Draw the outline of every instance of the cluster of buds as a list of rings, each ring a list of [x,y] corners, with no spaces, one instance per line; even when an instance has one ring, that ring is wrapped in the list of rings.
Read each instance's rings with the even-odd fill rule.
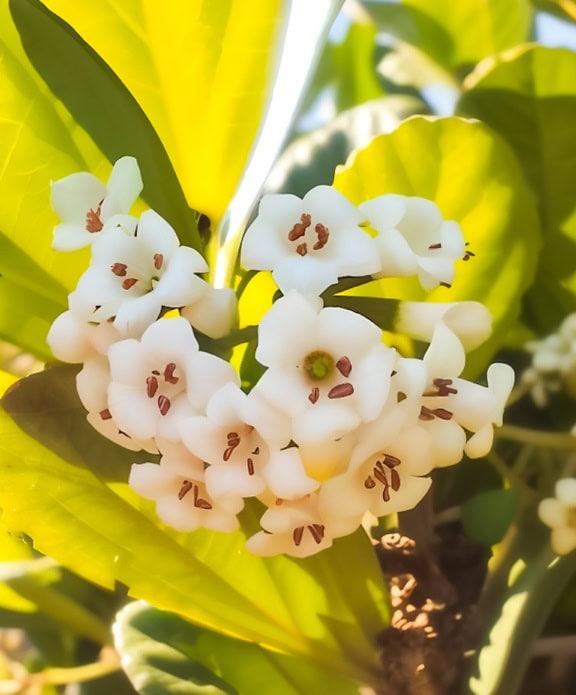
[[[290,195],[266,195],[243,241],[241,261],[246,270],[270,270],[283,296],[270,307],[258,326],[255,358],[266,370],[256,382],[241,388],[239,374],[228,361],[199,349],[197,331],[217,339],[232,329],[237,302],[233,290],[212,288],[199,275],[208,269],[200,253],[180,245],[173,229],[152,209],[135,218],[128,213],[142,187],[136,161],[127,157],[117,161],[107,187],[89,174],[75,174],[53,184],[53,205],[63,221],[55,230],[55,247],[64,250],[92,244],[92,262],[69,299],[69,309],[54,322],[48,340],[57,358],[83,364],[76,385],[92,426],[125,448],[160,454],[160,463],[133,464],[129,483],[139,494],[156,502],[157,514],[165,524],[185,533],[203,527],[228,533],[238,528],[238,515],[249,498],[262,508],[261,529],[246,542],[255,554],[306,557],[332,545],[333,539],[355,532],[367,512],[377,517],[413,508],[430,489],[432,469],[487,454],[513,382],[513,371],[505,364],[491,364],[486,387],[461,378],[466,353],[488,337],[491,317],[482,305],[472,302],[449,304],[406,303],[399,318],[399,328],[430,344],[422,359],[406,358],[385,343],[382,329],[356,311],[323,304],[321,293],[344,276],[418,276],[424,288],[452,284],[456,259],[470,259],[459,225],[443,219],[436,205],[428,200],[387,194],[356,207],[329,185],[314,188],[303,199]]]

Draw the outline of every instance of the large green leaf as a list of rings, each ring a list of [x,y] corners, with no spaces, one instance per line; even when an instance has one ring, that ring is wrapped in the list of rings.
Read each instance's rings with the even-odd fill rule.
[[[276,59],[276,45],[282,25],[283,0],[273,0],[263,3],[258,0],[222,0],[218,2],[199,0],[175,0],[169,3],[159,3],[153,0],[132,0],[126,4],[107,0],[79,3],[74,0],[44,0],[44,4],[72,26],[114,71],[142,107],[167,151],[191,206],[216,219],[220,218],[236,187],[259,126]]]
[[[89,452],[93,442],[81,427],[68,443],[63,443],[79,414],[68,411],[70,401],[52,381],[53,395],[44,398],[31,392],[42,389],[41,382],[28,380],[10,392],[3,402],[16,418],[54,449],[69,456],[70,463],[27,436],[4,414],[0,429],[0,502],[7,527],[31,535],[37,548],[88,579],[109,587],[117,580],[127,585],[132,596],[145,599],[162,609],[174,611],[210,628],[297,654],[304,654],[323,666],[336,660],[341,673],[369,679],[374,668],[372,647],[377,633],[387,625],[388,609],[379,569],[369,541],[362,532],[342,540],[317,557],[299,561],[283,557],[261,559],[246,552],[244,533],[218,534],[204,530],[182,535],[160,527],[149,504],[138,498]],[[244,522],[255,531],[256,513],[247,508]],[[42,407],[54,409],[53,415],[42,413]],[[26,383],[30,402],[26,411]]]
[[[194,213],[187,205],[169,159],[157,135],[132,95],[103,61],[68,25],[51,12],[38,0],[10,0],[10,8],[26,52],[35,67],[54,93],[66,106],[78,124],[87,130],[111,163],[128,154],[137,158],[145,184],[143,195],[147,202],[174,226],[183,243],[199,249],[199,244]]]
[[[554,49],[535,46],[523,46],[481,66],[468,82],[469,90],[462,98],[459,108],[461,112],[482,119],[503,136],[513,148],[537,197],[545,240],[541,255],[536,285],[529,295],[529,307],[536,321],[536,327],[542,331],[552,331],[567,313],[576,312],[576,201],[574,193],[576,168],[576,53],[565,49]]]
[[[533,11],[529,0],[463,0],[459,2],[452,0],[403,0],[399,3],[384,3],[368,0],[367,5],[380,27],[429,55],[441,66],[453,73],[464,66],[472,65],[489,56],[527,40],[529,36]]]
[[[352,695],[358,692],[358,686],[327,670],[319,670],[302,658],[287,656],[265,650],[257,645],[241,642],[192,625],[176,615],[160,611],[140,602],[127,605],[119,614],[115,628],[116,646],[123,659],[124,667],[136,689],[144,695],[162,695],[166,693],[251,695],[255,693],[273,693],[277,695],[300,695],[304,693],[330,692],[336,695]]]
[[[427,294],[414,279],[386,279],[358,289],[359,294],[368,293],[377,296],[438,302],[474,300],[484,303],[492,313],[494,321],[493,337],[474,353],[471,363],[473,372],[484,365],[500,343],[504,334],[519,310],[521,296],[532,280],[539,248],[539,227],[533,197],[523,178],[514,154],[502,139],[481,123],[455,118],[436,119],[415,117],[406,121],[391,133],[378,136],[365,148],[356,152],[336,174],[333,184],[356,204],[388,192],[434,200],[446,218],[458,221],[474,257],[467,262],[457,261],[455,280],[451,288],[439,287]]]

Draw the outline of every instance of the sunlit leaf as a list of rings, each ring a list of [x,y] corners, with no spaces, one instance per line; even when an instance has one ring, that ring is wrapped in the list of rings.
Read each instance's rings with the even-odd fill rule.
[[[327,665],[335,659],[344,642],[348,647],[345,658],[339,657],[337,667],[341,673],[369,679],[374,668],[371,651],[376,634],[386,626],[387,605],[377,562],[368,539],[361,532],[344,539],[318,557],[300,561],[282,557],[263,559],[249,554],[244,547],[244,534],[217,534],[204,530],[187,535],[162,530],[153,517],[130,506],[135,497],[122,491],[120,482],[108,487],[79,461],[68,463],[23,433],[5,414],[0,427],[0,504],[7,527],[32,536],[36,548],[83,576],[110,588],[117,580],[127,585],[132,596],[154,602],[158,608],[177,612],[199,624],[295,654],[305,654],[316,663]]]
[[[107,0],[96,0],[88,4],[69,0],[45,0],[44,4],[71,25],[114,71],[134,96],[150,120],[168,153],[191,206],[216,219],[220,218],[235,189],[259,126],[276,57],[276,45],[282,26],[283,0],[271,0],[263,4],[257,0],[224,0],[217,2],[178,0],[169,3],[141,0],[121,4]]]
[[[532,0],[533,4],[539,9],[552,14],[559,16],[560,18],[572,21],[576,21],[576,0]]]
[[[565,314],[576,311],[576,204],[574,190],[576,175],[576,159],[573,154],[576,148],[576,53],[565,49],[555,49],[536,46],[523,46],[502,56],[497,62],[485,62],[468,80],[469,91],[463,96],[459,109],[464,113],[480,118],[501,134],[513,148],[537,196],[545,242],[539,260],[537,281],[528,298],[530,310],[540,331],[554,330]]]
[[[199,241],[194,213],[187,205],[169,160],[156,133],[132,95],[103,61],[73,30],[37,0],[11,0],[10,8],[28,57],[56,96],[62,100],[78,124],[84,127],[112,163],[126,154],[137,158],[145,185],[143,196],[149,204],[175,227],[183,243],[199,249]]]
[[[255,693],[273,693],[277,695],[299,695],[303,693],[331,692],[335,695],[352,695],[358,692],[358,686],[335,675],[329,671],[318,670],[301,658],[287,656],[265,650],[257,645],[241,642],[192,625],[176,615],[163,612],[139,602],[130,604],[119,613],[115,627],[116,646],[122,657],[125,669],[137,690],[144,695],[161,695],[177,692],[183,695],[201,693],[251,695]]]
[[[403,0],[399,3],[384,3],[368,0],[367,7],[378,22],[379,28],[388,31],[404,41],[413,45],[429,55],[440,65],[452,71],[467,65],[474,64],[483,58],[527,40],[529,36],[533,11],[530,0],[469,0],[458,2],[451,0]]]
[[[456,118],[436,119],[415,117],[406,121],[391,133],[378,136],[365,148],[356,152],[336,175],[334,185],[355,203],[386,193],[420,196],[435,201],[445,218],[459,221],[469,247],[476,255],[466,262],[457,261],[455,282],[451,288],[439,287],[426,295],[415,278],[382,280],[357,289],[358,294],[438,302],[474,300],[484,303],[493,314],[494,332],[491,340],[472,354],[472,372],[482,368],[501,341],[507,327],[519,311],[521,296],[532,280],[539,246],[539,227],[533,197],[523,178],[513,153],[503,140],[481,123]]]
[[[5,391],[17,380],[17,377],[7,372],[0,370],[0,396],[4,395]]]

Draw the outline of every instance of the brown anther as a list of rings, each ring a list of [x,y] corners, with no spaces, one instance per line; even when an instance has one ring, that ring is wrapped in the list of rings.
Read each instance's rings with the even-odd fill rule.
[[[86,215],[86,221],[85,226],[86,230],[90,233],[96,233],[101,231],[103,227],[102,221],[100,217],[101,212],[101,208],[104,201],[102,199],[95,210],[90,208]]]
[[[442,248],[442,244],[440,243],[437,243],[429,245],[428,249],[430,250],[434,250]]]
[[[354,392],[354,388],[352,384],[348,383],[345,383],[334,386],[328,393],[328,398],[332,399],[336,399],[346,397],[352,395]]]
[[[442,286],[446,288],[451,288],[452,285],[449,283],[443,282],[439,282],[440,286]]]
[[[327,244],[329,237],[329,229],[324,225],[320,223],[315,225],[315,230],[317,237],[317,242],[313,246],[313,250],[319,250],[323,248]]]
[[[249,457],[248,459],[247,457],[247,466],[248,472],[250,476],[254,475],[254,471],[255,472],[253,459]]]
[[[401,463],[400,459],[396,457],[389,454],[384,454],[383,464],[386,465],[389,469],[393,469]]]
[[[434,386],[436,386],[438,390],[435,395],[440,396],[447,396],[451,394],[456,394],[458,393],[457,389],[453,388],[452,385],[453,381],[450,379],[436,378],[433,382]]]
[[[298,527],[294,529],[293,534],[293,540],[295,545],[298,546],[301,544],[303,536],[304,531],[304,527],[302,526],[303,527]]]
[[[394,491],[398,491],[400,488],[401,483],[400,476],[397,470],[393,468],[390,472],[390,484],[392,488]]]
[[[158,383],[158,379],[154,376],[150,376],[146,378],[147,395],[150,399],[154,397],[158,389],[159,384]]]
[[[260,451],[259,447],[257,446],[251,453],[254,455],[259,455]]]
[[[163,254],[157,253],[153,256],[154,267],[156,270],[160,270],[163,264],[164,258]]]
[[[226,463],[229,460],[235,448],[236,447],[233,446],[226,448],[223,454],[223,459]]]
[[[126,290],[128,290],[134,286],[137,282],[137,278],[126,278],[122,283],[122,288]]]
[[[156,376],[160,376],[160,371],[156,370],[152,370],[152,374]]]
[[[313,404],[317,402],[319,398],[320,392],[318,387],[313,387],[308,397],[309,401]]]
[[[462,259],[463,261],[467,261],[471,259],[470,258],[475,256],[476,254],[470,251],[466,250],[465,254]]]
[[[208,501],[204,499],[199,497],[199,488],[196,484],[194,487],[194,506],[201,509],[208,510],[212,510],[212,505]]]
[[[314,540],[316,544],[320,544],[324,538],[325,532],[325,526],[320,524],[312,524],[307,526],[308,529]]]
[[[346,378],[349,376],[352,370],[352,366],[351,362],[349,358],[344,356],[337,361],[335,366],[342,375]]]
[[[299,255],[303,257],[303,256],[307,255],[307,245],[304,241],[304,243],[298,245],[296,249],[296,251]]]
[[[295,224],[288,234],[288,241],[295,241],[305,235],[306,230],[310,226],[311,222],[311,215],[309,214],[303,213],[300,218],[301,222]]]
[[[181,501],[190,491],[194,486],[193,483],[187,480],[184,480],[181,487],[179,492],[178,493],[178,499]]]
[[[99,414],[100,418],[103,420],[108,420],[112,418],[112,416],[109,410],[107,409],[105,409],[99,412]]]
[[[372,489],[374,488],[376,484],[372,477],[368,476],[364,483],[364,487],[367,489]]]
[[[179,377],[174,376],[174,372],[176,368],[176,364],[172,362],[167,364],[164,370],[164,380],[170,384],[174,384],[178,383]]]
[[[233,441],[236,440],[240,441],[239,440],[239,436],[237,432],[231,432],[227,433],[227,440],[229,444]]]
[[[277,506],[281,506],[283,504],[284,500],[281,498],[277,498],[275,504]]]
[[[116,262],[110,267],[113,274],[119,277],[125,277],[127,273],[127,265],[123,263]]]
[[[389,502],[390,500],[390,486],[387,484],[383,487],[382,498],[384,502]]]
[[[167,414],[171,406],[171,402],[166,396],[162,395],[158,399],[157,403],[161,415],[164,416]]]
[[[453,413],[443,408],[438,408],[433,411],[433,412],[436,417],[442,420],[449,420],[453,417]]]
[[[389,484],[386,475],[386,474],[378,465],[373,468],[373,474],[376,479],[381,483],[386,486]],[[382,462],[376,462],[378,463],[376,464],[380,463]]]
[[[428,408],[424,406],[421,406],[421,410],[419,415],[419,419],[425,421],[429,421],[434,419],[434,415],[433,411]]]

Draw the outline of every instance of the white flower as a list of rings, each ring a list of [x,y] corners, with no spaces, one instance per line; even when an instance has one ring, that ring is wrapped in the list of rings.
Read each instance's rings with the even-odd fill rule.
[[[144,333],[141,340],[128,339],[114,343],[109,350],[111,381],[108,391],[108,407],[115,421],[121,429],[131,436],[142,439],[158,436],[174,441],[180,440],[180,419],[203,413],[211,394],[228,381],[238,383],[238,377],[230,364],[211,354],[200,352],[190,324],[182,317],[170,319],[161,319],[150,326]]]
[[[179,531],[188,532],[203,527],[217,531],[230,532],[238,529],[238,521],[236,517],[243,507],[243,499],[237,495],[220,497],[216,500],[211,498],[204,483],[204,467],[202,461],[194,456],[182,445],[161,442],[162,457],[159,465],[151,463],[133,464],[129,478],[129,484],[141,496],[156,501],[156,511],[160,519],[169,526]]]
[[[260,322],[256,359],[268,368],[255,387],[256,392],[292,421],[292,439],[299,444],[310,444],[338,438],[356,428],[360,422],[375,419],[387,398],[396,351],[381,344],[382,332],[376,325],[357,313],[339,308],[325,308],[317,312],[303,296],[291,291],[287,296],[277,301]]]
[[[105,231],[116,224],[124,222],[128,212],[141,191],[143,186],[137,162],[133,157],[123,157],[115,163],[106,186],[98,178],[86,172],[73,174],[53,183],[51,191],[51,202],[53,208],[62,221],[54,230],[53,248],[60,251],[75,250],[91,244]]]
[[[264,409],[255,399],[243,393],[235,383],[228,383],[213,394],[208,402],[206,409],[206,416],[197,416],[183,419],[180,424],[180,431],[183,442],[191,452],[209,465],[206,471],[206,484],[210,494],[216,497],[234,492],[244,497],[255,496],[263,492],[267,484],[262,473],[269,460],[269,447],[257,428],[259,420],[266,416]]]
[[[290,502],[283,500],[278,500],[276,505],[269,508],[262,517],[260,523],[264,530],[259,532],[247,540],[247,549],[256,555],[269,556],[284,554],[301,558],[315,554],[331,546],[333,537],[330,532],[325,520],[320,517],[318,510],[318,500],[316,496],[311,495],[302,499]]]
[[[88,412],[86,418],[90,425],[105,437],[127,449],[134,451],[145,450],[151,453],[157,453],[157,448],[152,438],[140,439],[131,436],[120,428],[113,418],[108,406],[107,392],[111,377],[107,357],[97,356],[88,359],[84,364],[82,369],[76,377],[76,384],[79,397],[82,403]]]
[[[211,338],[218,339],[228,334],[237,322],[238,318],[238,303],[235,292],[229,288],[213,288],[207,284],[206,291],[200,295],[198,299],[191,304],[183,307],[180,312],[192,325],[197,330]]]
[[[65,362],[76,363],[82,363],[93,357],[106,354],[110,345],[123,338],[111,323],[91,324],[71,311],[66,311],[57,317],[48,332],[47,341],[56,358]]]
[[[538,514],[542,522],[552,529],[551,538],[552,549],[559,555],[567,554],[576,549],[576,478],[566,478],[557,481],[555,488],[555,498],[548,498],[541,501],[538,508]]]
[[[463,258],[465,253],[465,242],[459,225],[453,221],[445,221],[437,205],[431,201],[422,198],[388,194],[362,203],[359,208],[368,218],[372,227],[379,233],[375,240],[379,250],[381,265],[376,277],[418,275],[420,282],[425,289],[429,290],[440,284],[450,286],[454,276],[454,261],[459,258]]]
[[[377,250],[373,239],[359,227],[364,219],[356,207],[331,186],[318,186],[309,191],[303,199],[289,194],[266,195],[261,201],[257,218],[246,231],[242,245],[241,262],[246,269],[271,270],[275,281],[284,294],[293,289],[309,296],[317,296],[343,276],[360,276],[377,272],[381,268]]]
[[[160,314],[162,307],[179,307],[197,301],[209,288],[208,284],[194,274],[208,270],[206,262],[198,252],[188,247],[180,246],[176,233],[168,223],[152,209],[141,215],[135,236],[129,236],[119,229],[111,229],[92,246],[92,265],[80,279],[76,289],[69,297],[70,308],[79,315],[84,316],[92,322],[102,322],[113,318],[115,327],[125,336],[138,337]]]

